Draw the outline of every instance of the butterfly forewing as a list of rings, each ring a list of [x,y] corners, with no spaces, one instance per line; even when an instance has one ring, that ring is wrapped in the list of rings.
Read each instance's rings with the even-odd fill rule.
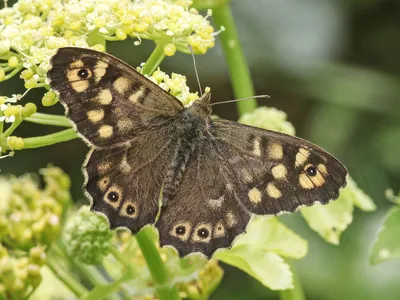
[[[114,147],[125,143],[133,137],[145,133],[150,127],[170,123],[170,118],[183,109],[182,104],[174,97],[163,90],[125,63],[110,55],[88,49],[66,47],[58,50],[51,60],[52,67],[48,74],[52,87],[60,93],[60,100],[66,107],[70,118],[75,124],[78,130],[90,144],[102,147],[110,146]]]
[[[338,160],[325,151],[313,144],[303,139],[275,132],[252,127],[237,123],[223,120],[214,122],[215,134],[214,144],[219,153],[224,153],[225,164],[229,166],[231,176],[236,180],[236,186],[240,201],[250,212],[258,214],[278,214],[282,212],[291,212],[303,205],[309,206],[317,202],[324,204],[338,197],[340,188],[346,185],[347,170]]]

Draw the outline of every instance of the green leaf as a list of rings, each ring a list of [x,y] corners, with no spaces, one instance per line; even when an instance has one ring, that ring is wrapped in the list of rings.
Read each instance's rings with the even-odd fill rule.
[[[317,204],[311,207],[303,207],[300,211],[310,227],[312,229],[318,233],[322,238],[328,242],[336,245],[339,244],[341,234],[353,220],[352,214],[355,206],[365,211],[372,211],[377,208],[371,198],[365,194],[362,190],[358,188],[355,182],[349,177],[347,179],[347,186],[341,190],[340,195],[338,199],[326,205]]]
[[[355,206],[360,209],[364,211],[368,211],[368,212],[377,210],[376,209],[376,207],[372,199],[363,191],[359,188],[352,178],[348,177],[347,180],[347,185],[341,192],[341,196],[351,198],[352,201],[354,205]]]
[[[130,280],[134,277],[134,273],[131,267],[127,266],[124,272],[121,277],[117,280],[109,284],[95,286],[92,290],[83,297],[82,296],[81,300],[92,300],[103,299],[107,298],[106,296],[110,295],[115,292],[119,290],[121,284]]]
[[[378,235],[378,238],[373,246],[372,251],[370,257],[370,263],[375,264],[379,263],[385,260],[392,258],[399,258],[400,256],[400,207],[397,206],[390,209],[386,217],[383,225]]]
[[[272,252],[252,250],[243,245],[242,246],[233,248],[231,250],[217,253],[216,258],[226,263],[241,269],[258,280],[264,285],[272,290],[283,290],[293,288],[292,274],[288,265],[284,261],[284,259],[277,254]]]
[[[337,200],[325,205],[317,204],[311,207],[303,207],[300,211],[310,227],[312,229],[318,233],[322,238],[328,242],[336,245],[339,244],[339,239],[341,234],[348,226],[352,221],[353,203],[351,198],[345,197],[341,194]]]
[[[307,242],[289,229],[279,222],[277,218],[253,217],[253,218],[247,229],[247,233],[239,237],[231,249],[217,252],[215,258],[239,268],[254,277],[266,286],[273,290],[284,290],[293,287],[292,280],[292,274],[289,267],[281,256],[299,259],[306,255],[308,248]]]

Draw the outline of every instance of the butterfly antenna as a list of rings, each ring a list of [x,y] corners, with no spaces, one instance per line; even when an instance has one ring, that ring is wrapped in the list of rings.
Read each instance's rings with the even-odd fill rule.
[[[270,96],[268,95],[259,95],[255,96],[249,97],[237,99],[225,101],[217,102],[211,104],[212,106],[214,105],[228,103],[236,102],[241,101],[253,99],[258,98],[270,98]]]
[[[200,82],[200,81],[197,70],[195,57],[193,49],[191,45],[189,43],[188,46],[190,50],[192,56],[194,68],[197,81],[200,93],[200,96],[204,95],[203,94],[202,89]]]

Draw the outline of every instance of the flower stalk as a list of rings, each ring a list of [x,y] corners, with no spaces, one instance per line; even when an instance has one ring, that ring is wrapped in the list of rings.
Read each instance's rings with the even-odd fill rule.
[[[226,29],[219,36],[227,63],[234,93],[235,98],[239,99],[254,96],[255,93],[248,65],[244,56],[233,17],[231,11],[229,4],[225,3],[216,8],[213,12],[213,18],[217,27]],[[257,107],[257,102],[254,98],[250,100],[236,102],[237,108],[240,115],[247,112],[250,112]]]

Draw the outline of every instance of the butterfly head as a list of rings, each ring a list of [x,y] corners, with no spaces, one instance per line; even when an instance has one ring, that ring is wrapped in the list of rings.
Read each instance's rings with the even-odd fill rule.
[[[203,117],[206,118],[210,116],[212,111],[211,106],[211,93],[209,92],[205,92],[200,98],[193,102],[192,106],[189,108],[199,114]]]

